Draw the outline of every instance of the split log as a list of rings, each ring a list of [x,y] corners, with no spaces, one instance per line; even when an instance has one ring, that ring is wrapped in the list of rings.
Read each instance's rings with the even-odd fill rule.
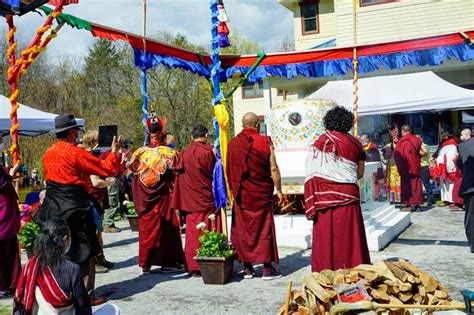
[[[419,277],[419,269],[414,266],[413,264],[409,263],[402,259],[401,259],[395,264],[400,268],[401,268],[410,273],[414,276],[417,277]]]
[[[331,297],[329,293],[311,276],[304,276],[303,278],[303,282],[306,287],[321,301],[325,303],[329,302],[329,301]]]
[[[411,291],[413,286],[412,285],[411,283],[400,283],[399,286],[398,286],[401,292],[407,292]]]
[[[432,277],[427,273],[423,271],[420,271],[419,276],[422,284],[425,288],[427,293],[434,293],[434,291],[438,288],[439,284],[439,282]]]
[[[442,299],[446,299],[448,296],[449,295],[445,292],[440,290],[435,290],[434,295],[435,296],[438,298]]]
[[[385,264],[395,277],[399,279],[399,280],[403,282],[407,282],[408,276],[407,272],[406,272],[398,267],[392,262],[385,261]]]
[[[410,300],[413,296],[413,294],[411,293],[400,293],[398,296],[398,297],[401,301],[405,303]]]

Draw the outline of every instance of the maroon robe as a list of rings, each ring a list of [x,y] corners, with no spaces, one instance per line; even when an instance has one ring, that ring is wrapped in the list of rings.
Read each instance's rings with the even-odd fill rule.
[[[181,238],[179,221],[177,216],[170,206],[170,188],[174,178],[173,170],[168,169],[160,177],[160,181],[152,187],[145,186],[140,180],[137,174],[132,174],[132,188],[135,207],[140,218],[139,231],[139,266],[143,268],[149,268],[153,265],[165,267],[176,267],[184,263],[184,256]]]
[[[420,153],[422,142],[421,138],[408,133],[400,138],[395,148],[394,157],[397,168],[401,178],[401,203],[407,206],[420,206],[423,202],[422,180],[421,173],[421,158]]]
[[[271,176],[270,163],[270,150],[271,142],[269,137],[259,135],[255,128],[247,128],[228,143],[227,176],[234,199],[232,218],[231,237],[232,243],[236,249],[238,258],[241,262],[256,263],[262,263],[279,262],[273,213],[273,196],[274,184]]]
[[[187,268],[192,271],[199,271],[199,264],[193,259],[196,255],[196,251],[200,246],[199,237],[203,233],[195,227],[202,222],[206,223],[207,229],[212,230],[211,223],[208,217],[211,213],[216,213],[215,225],[215,229],[220,232],[222,231],[220,214],[216,208],[212,190],[213,172],[216,159],[211,145],[194,141],[189,148],[183,151],[180,155],[175,168],[176,176],[172,200],[171,207],[183,211],[186,219],[186,231],[185,254]]]
[[[360,264],[370,264],[370,258],[360,202],[360,191],[357,183],[357,166],[359,162],[365,160],[365,153],[361,145],[356,138],[346,133],[331,131],[319,137],[309,150],[306,168],[308,174],[305,180],[304,192],[305,196],[305,212],[308,219],[313,220],[312,253],[311,261],[313,272],[318,272],[324,269],[336,270],[342,268],[352,268]],[[343,169],[352,169],[352,172],[339,172]]]
[[[8,174],[8,170],[0,165],[0,258],[0,291],[4,291],[15,288],[21,271],[19,248],[17,238],[17,234],[20,228],[20,213],[18,207],[18,197],[12,183],[12,177]]]

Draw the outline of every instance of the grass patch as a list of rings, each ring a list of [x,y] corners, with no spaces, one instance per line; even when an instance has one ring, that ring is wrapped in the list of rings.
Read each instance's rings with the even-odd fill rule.
[[[11,315],[12,313],[12,306],[10,306],[0,305],[0,315]]]

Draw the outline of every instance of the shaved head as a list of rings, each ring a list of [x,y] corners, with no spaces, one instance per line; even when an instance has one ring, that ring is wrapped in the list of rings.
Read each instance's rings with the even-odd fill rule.
[[[407,132],[412,132],[412,129],[410,125],[406,124],[405,126],[404,124],[401,128],[402,132],[409,133]]]
[[[242,118],[242,126],[245,128],[252,127],[256,127],[256,126],[259,121],[258,115],[252,112],[247,112],[249,113],[244,114]]]

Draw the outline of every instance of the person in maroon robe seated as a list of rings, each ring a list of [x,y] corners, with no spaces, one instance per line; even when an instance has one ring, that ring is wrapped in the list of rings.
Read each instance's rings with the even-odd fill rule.
[[[231,233],[231,241],[237,252],[238,260],[244,263],[244,279],[250,279],[254,277],[253,263],[264,263],[262,280],[271,280],[281,277],[271,264],[279,262],[273,213],[273,192],[275,186],[278,202],[282,202],[281,178],[270,137],[258,135],[259,119],[255,113],[247,113],[242,117],[243,131],[229,142],[227,160],[227,176],[234,199],[233,207]]]
[[[181,210],[184,213],[186,225],[186,231],[185,254],[187,268],[195,278],[200,276],[199,264],[193,259],[196,255],[196,250],[200,247],[199,236],[203,233],[195,227],[202,222],[206,223],[206,228],[210,231],[212,226],[209,216],[214,213],[216,221],[216,230],[221,232],[220,212],[216,208],[213,195],[212,187],[214,166],[216,162],[216,158],[213,152],[213,147],[206,143],[208,138],[208,131],[203,125],[199,125],[193,128],[192,133],[193,141],[190,146],[180,154],[177,164],[175,168],[176,177],[172,201],[172,208]]]
[[[407,125],[403,125],[401,129],[402,136],[399,140],[395,149],[394,156],[395,162],[401,178],[401,203],[406,206],[400,210],[410,212],[412,209],[416,211],[420,209],[420,206],[423,202],[422,180],[421,165],[421,158],[422,142],[421,138],[412,134],[411,126]]]
[[[21,270],[19,249],[17,235],[20,229],[20,213],[18,207],[18,197],[13,184],[13,177],[10,175],[15,173],[15,168],[10,172],[0,164],[0,258],[0,298],[7,298],[12,296]]]
[[[360,264],[370,264],[370,258],[360,202],[360,191],[357,183],[359,179],[363,177],[365,166],[365,153],[358,139],[348,133],[353,126],[354,115],[343,107],[337,106],[326,113],[323,121],[327,132],[320,136],[309,149],[306,167],[306,177],[304,186],[305,212],[307,219],[313,221],[312,252],[312,272],[318,272],[324,269],[336,270],[342,268],[346,269],[355,267]]]
[[[142,269],[143,274],[149,274],[153,265],[161,266],[162,271],[177,268],[181,269],[184,263],[184,258],[178,217],[170,205],[171,189],[174,179],[174,168],[176,161],[176,151],[164,145],[163,124],[156,116],[153,111],[146,123],[150,134],[149,144],[138,149],[132,156],[129,167],[132,172],[132,191],[134,198],[135,207],[140,218],[139,229],[139,265]]]

